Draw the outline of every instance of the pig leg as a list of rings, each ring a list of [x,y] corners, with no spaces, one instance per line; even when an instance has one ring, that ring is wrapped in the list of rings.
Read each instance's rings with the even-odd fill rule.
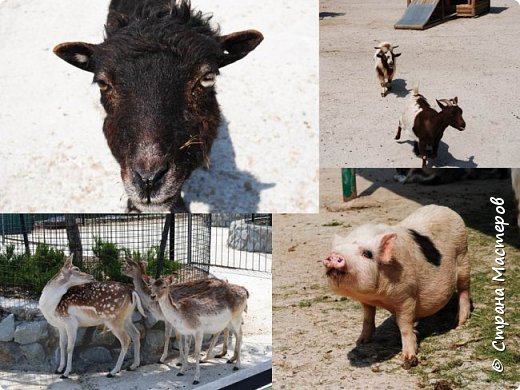
[[[414,329],[414,322],[415,302],[411,303],[406,309],[396,313],[396,320],[401,334],[402,346],[403,368],[408,369],[417,365],[418,361],[416,356],[417,350],[417,344],[416,335]],[[411,309],[410,306],[414,306]]]
[[[359,337],[356,342],[357,345],[366,343],[370,342],[373,335],[375,331],[375,317],[376,309],[374,306],[370,306],[365,304],[363,304],[364,313],[364,317],[362,331]]]
[[[457,266],[457,289],[459,296],[458,326],[462,325],[470,316],[470,290],[469,292],[470,284],[470,272],[469,257],[467,252],[460,256]]]

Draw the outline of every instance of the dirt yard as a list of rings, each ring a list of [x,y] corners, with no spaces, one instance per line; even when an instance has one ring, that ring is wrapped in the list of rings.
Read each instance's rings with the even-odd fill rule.
[[[516,389],[520,384],[520,314],[513,309],[520,303],[520,235],[514,219],[513,200],[510,179],[496,179],[467,181],[440,186],[430,187],[414,184],[404,185],[393,182],[394,170],[358,170],[358,193],[362,196],[350,210],[341,203],[340,169],[321,170],[322,211],[319,215],[275,215],[273,316],[274,386],[280,389],[306,388],[389,389],[439,388],[444,389]],[[472,298],[474,307],[470,320],[459,329],[454,329],[456,300],[435,316],[419,321],[418,332],[420,364],[408,371],[401,368],[400,337],[393,316],[381,309],[377,309],[375,341],[357,348],[355,342],[361,330],[363,315],[361,305],[353,300],[336,296],[329,290],[320,260],[327,255],[334,234],[346,235],[354,226],[371,221],[395,223],[422,205],[432,203],[449,206],[461,214],[468,226],[471,261]],[[494,290],[499,282],[492,282],[494,259],[494,238],[493,231],[494,209],[488,201],[489,196],[504,196],[508,223],[512,223],[506,232],[507,251],[506,316],[511,325],[506,330],[507,351],[499,353],[490,347],[495,333]],[[501,375],[490,368],[494,359],[500,359],[506,369]],[[328,212],[328,209],[340,210],[344,211]]]
[[[520,142],[517,132],[520,125],[520,106],[517,92],[519,88],[520,52],[510,45],[520,34],[520,5],[513,0],[492,0],[491,12],[478,18],[458,18],[424,31],[398,30],[392,28],[406,10],[406,0],[320,0],[320,167],[420,167],[420,160],[413,153],[411,143],[404,137],[399,142],[394,140],[399,118],[410,90],[418,82],[422,94],[436,107],[435,99],[458,97],[467,126],[463,133],[449,127],[445,133],[434,166],[481,167],[515,167],[519,165],[518,151]],[[395,51],[403,54],[397,60],[397,72],[392,91],[385,99],[381,97],[373,62],[374,48],[382,41],[389,41],[400,47]]]
[[[316,212],[318,205],[318,43],[317,0],[306,1],[304,6],[292,1],[267,0],[260,2],[253,0],[232,1],[192,0],[193,7],[213,15],[213,22],[220,25],[223,34],[249,29],[257,29],[263,33],[265,39],[257,49],[244,59],[223,69],[217,81],[218,98],[224,119],[210,155],[210,170],[198,169],[183,187],[185,199],[192,212]],[[2,185],[0,209],[4,212],[122,212],[126,206],[126,198],[120,175],[120,170],[108,147],[102,131],[104,112],[99,102],[99,90],[92,82],[92,75],[67,64],[52,53],[53,46],[66,41],[83,41],[97,43],[103,40],[103,31],[109,0],[88,3],[80,0],[55,0],[48,2],[32,0],[0,0],[0,36],[3,56],[0,66],[0,178]]]

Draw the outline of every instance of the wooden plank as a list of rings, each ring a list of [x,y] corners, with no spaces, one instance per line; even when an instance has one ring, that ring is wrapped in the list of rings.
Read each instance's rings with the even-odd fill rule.
[[[432,15],[440,0],[413,0],[410,4],[401,18],[394,26],[394,28],[399,29],[424,29],[429,22]]]

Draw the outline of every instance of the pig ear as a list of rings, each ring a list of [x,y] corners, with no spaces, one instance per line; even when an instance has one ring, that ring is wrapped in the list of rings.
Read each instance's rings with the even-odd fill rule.
[[[223,67],[239,60],[246,56],[250,52],[256,48],[263,40],[263,35],[259,32],[255,30],[247,30],[245,31],[237,32],[226,35],[219,38],[219,42],[224,52],[223,56],[219,59],[219,67]]]
[[[94,72],[94,63],[93,59],[94,49],[95,45],[90,44],[81,42],[69,42],[65,43],[62,43],[54,47],[53,52],[58,56],[65,61],[85,71]]]
[[[391,261],[393,248],[397,237],[396,233],[388,233],[383,235],[382,235],[379,241],[379,246],[378,261],[385,264],[389,263]]]

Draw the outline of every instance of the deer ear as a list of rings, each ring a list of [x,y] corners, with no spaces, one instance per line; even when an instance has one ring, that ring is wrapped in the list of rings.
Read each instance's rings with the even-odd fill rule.
[[[170,285],[175,284],[176,280],[175,281],[175,276],[172,274],[171,274],[166,277],[166,280],[169,286]]]
[[[95,45],[90,44],[81,42],[68,42],[66,43],[62,43],[54,47],[53,52],[59,57],[72,65],[89,72],[94,72],[94,62],[93,58]]]
[[[392,257],[392,253],[395,242],[397,237],[397,233],[387,233],[380,236],[379,241],[379,250],[377,258],[378,262],[385,264],[391,263]]]
[[[73,259],[73,255],[71,255],[67,257],[62,268],[63,269],[70,269],[73,265],[72,261]]]
[[[436,99],[436,101],[440,108],[443,109],[447,107],[448,105],[447,101],[444,99],[439,99],[441,100]]]
[[[219,67],[223,67],[239,60],[246,56],[250,52],[256,48],[263,40],[263,35],[259,32],[255,30],[247,30],[245,31],[237,32],[222,36],[219,38],[219,42],[223,50],[223,54],[219,60]]]

